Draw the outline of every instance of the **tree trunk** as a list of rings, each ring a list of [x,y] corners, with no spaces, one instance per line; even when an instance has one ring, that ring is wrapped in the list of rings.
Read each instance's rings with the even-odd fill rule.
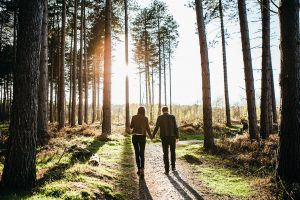
[[[84,1],[84,68],[84,76],[85,94],[85,102],[84,117],[84,121],[87,125],[88,123],[88,91],[89,93],[88,88],[89,88],[88,85],[89,85],[88,74],[89,69],[87,57],[88,57],[87,50],[87,46],[86,29],[86,13],[85,4],[85,0]]]
[[[78,1],[76,0],[75,0],[74,7],[74,47],[73,64],[73,68],[72,73],[73,71],[72,82],[72,108],[71,121],[71,125],[73,128],[76,124],[76,83],[77,61],[77,5]]]
[[[59,99],[58,105],[58,109],[59,123],[58,128],[60,129],[64,127],[65,125],[65,81],[64,75],[65,61],[65,45],[66,25],[66,0],[63,0],[62,11],[62,22],[61,41],[61,51],[60,58],[61,62],[60,64],[59,83],[59,93],[58,91],[59,96],[58,101]]]
[[[271,91],[272,99],[272,110],[273,122],[274,124],[278,124],[277,108],[276,105],[275,89],[274,82],[273,69],[272,69],[271,70],[271,85],[272,93]],[[272,68],[272,67],[272,63],[270,61],[270,67]]]
[[[51,67],[50,76],[50,103],[49,107],[51,108],[49,108],[50,112],[50,123],[53,123],[54,122],[53,107],[53,85],[54,77],[53,79],[54,73],[54,58],[52,58],[53,60]]]
[[[100,67],[100,60],[99,63],[98,68],[99,72],[98,70],[96,81],[97,87],[97,120],[101,121],[102,123],[101,118],[102,118],[101,116],[101,112],[100,97],[100,76],[101,78],[100,73],[100,69],[99,69]]]
[[[104,63],[104,75],[103,96],[103,118],[102,131],[102,135],[105,137],[110,134],[111,134],[111,28],[112,4],[111,0],[106,0],[105,13],[106,13],[105,20],[105,42]]]
[[[2,186],[13,190],[30,189],[35,186],[36,180],[36,139],[37,135],[38,95],[39,66],[40,62],[41,35],[43,11],[42,1],[34,0],[26,0],[18,2],[19,10],[19,38],[17,42],[17,63],[14,69],[14,92],[13,109],[10,127],[10,133],[8,141],[8,147],[6,155],[2,178]]]
[[[84,5],[83,7],[84,2],[83,1],[85,0],[81,0],[81,9],[80,26],[80,62],[78,74],[78,87],[79,97],[78,114],[78,124],[81,125],[82,125],[83,121],[83,80],[82,76],[83,60],[83,15]]]
[[[1,84],[0,85],[0,113],[2,113],[2,109],[3,95],[3,88]],[[0,81],[1,83],[1,78]],[[1,120],[1,119],[0,118],[0,120]]]
[[[224,88],[225,100],[226,118],[226,126],[231,126],[231,121],[230,108],[229,95],[228,88],[227,69],[227,62],[226,47],[226,43],[225,32],[223,16],[223,9],[222,0],[219,0],[219,10],[221,27],[222,45],[223,64],[224,82]]]
[[[73,53],[73,41],[74,29],[72,29],[72,31],[70,41],[71,45],[70,46],[70,59],[69,76],[69,81],[70,79],[69,88],[69,98],[68,111],[69,121],[69,125],[71,125],[71,120],[72,116],[71,118],[72,112],[71,114],[72,96],[72,78],[73,74],[72,65],[73,55],[72,57]]]
[[[152,100],[151,100],[152,102],[151,107],[150,118],[150,122],[153,122],[153,111],[154,113],[153,108],[155,103],[154,100],[154,67],[155,66],[151,65],[151,79],[152,83],[151,85],[152,89],[151,87],[152,95]]]
[[[200,48],[201,63],[202,75],[202,89],[203,95],[202,93],[203,105],[203,110],[204,132],[204,148],[207,150],[212,149],[214,146],[214,141],[212,129],[212,116],[211,99],[210,78],[209,64],[208,55],[208,51],[206,37],[205,23],[204,22],[203,13],[202,0],[195,0],[198,29],[199,40]]]
[[[260,127],[260,134],[262,138],[263,139],[267,139],[272,130],[272,112],[271,80],[271,76],[270,63],[271,59],[270,52],[270,10],[269,12],[270,6],[270,1],[268,0],[262,0],[262,56],[262,75],[261,98],[261,104]]]
[[[170,114],[172,114],[172,75],[171,71],[172,73],[171,68],[171,46],[170,35],[169,38],[168,42],[169,46],[169,50],[168,54],[169,52],[169,58],[168,56],[169,60],[169,91],[170,93],[169,92],[170,98],[169,96],[170,108]]]
[[[126,73],[125,82],[125,130],[127,133],[130,132],[130,122],[129,99],[129,84],[128,73]],[[128,11],[127,0],[124,0],[125,16],[125,65],[127,72],[128,70],[128,33]]]
[[[288,182],[300,182],[300,138],[300,103],[300,61],[299,20],[299,0],[280,0],[279,13],[281,37],[280,39],[281,59],[281,75],[280,77],[282,102],[281,117],[279,155],[278,166],[277,171],[281,179]]]
[[[158,34],[158,50],[159,48],[158,53],[159,63],[157,64],[159,64],[158,68],[159,78],[159,98],[158,111],[158,115],[162,114],[161,113],[161,81],[162,83],[161,78],[162,78],[161,75],[161,45],[160,30],[160,19],[159,17],[161,16],[158,16],[158,28],[157,26]]]
[[[257,116],[256,112],[255,93],[253,75],[252,65],[252,61],[250,47],[249,32],[248,28],[247,13],[246,7],[245,0],[238,0],[238,7],[240,22],[241,37],[242,43],[243,56],[244,64],[245,82],[246,86],[247,106],[248,111],[249,131],[250,139],[254,139],[258,138]]]
[[[60,52],[61,54],[61,49],[59,45],[60,43],[61,45],[61,34],[59,18],[59,14],[58,11],[56,16],[57,18],[56,22],[57,21],[57,55],[57,65],[55,69],[55,81],[56,79],[55,86],[55,100],[54,113],[55,121],[57,122],[59,118],[58,113],[59,94],[60,71],[61,61]]]
[[[163,65],[164,81],[164,92],[165,102],[165,106],[167,106],[167,87],[166,83],[167,85],[166,76],[166,61],[165,52],[166,54],[165,49],[165,42],[163,38]]]
[[[94,123],[96,119],[96,70],[95,61],[93,61],[93,76],[92,85],[93,83],[92,88],[92,123]]]
[[[141,77],[142,72],[140,70],[139,75],[139,96],[140,102],[139,104],[141,107],[142,103],[142,90]]]
[[[44,144],[49,138],[48,131],[48,106],[47,108],[48,96],[48,2],[49,1],[45,0],[43,2],[43,19],[42,30],[41,43],[40,64],[39,68],[40,72],[39,84],[38,93],[38,112],[37,131],[38,141],[40,144]]]
[[[7,97],[6,93],[7,87],[6,89],[5,76],[3,79],[3,100],[2,109],[3,113],[6,113],[6,99],[7,101],[6,97],[7,99],[6,95]]]
[[[145,24],[145,71],[146,95],[146,101],[147,109],[150,110],[150,115],[152,115],[152,105],[151,90],[150,75],[149,58],[149,45],[148,38],[149,38],[147,29],[146,28],[146,22]]]

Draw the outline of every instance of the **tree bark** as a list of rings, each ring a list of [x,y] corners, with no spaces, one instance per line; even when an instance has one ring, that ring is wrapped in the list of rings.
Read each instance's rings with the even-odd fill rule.
[[[72,115],[71,111],[72,103],[71,104],[72,100],[72,80],[73,72],[72,68],[73,54],[73,42],[74,29],[72,29],[70,41],[71,42],[70,47],[70,58],[69,75],[69,81],[70,79],[69,88],[69,98],[68,111],[69,121],[69,125],[71,125],[71,117],[72,119],[71,115]]]
[[[271,69],[271,81],[272,97],[272,110],[273,122],[274,124],[278,124],[277,108],[276,104],[275,89],[274,82],[273,69]],[[270,67],[272,67],[272,63],[270,61]]]
[[[226,126],[231,126],[231,122],[230,107],[229,96],[228,87],[227,68],[227,62],[226,47],[226,43],[225,32],[223,16],[223,9],[222,0],[219,0],[219,10],[221,27],[222,45],[223,64],[224,85],[225,104],[226,116]]]
[[[253,75],[252,62],[250,46],[249,31],[248,27],[247,14],[245,0],[238,0],[238,7],[240,23],[241,38],[242,44],[243,56],[244,64],[245,82],[246,86],[247,106],[248,111],[249,131],[250,139],[257,139],[258,137],[257,116],[256,112],[255,93]]]
[[[172,114],[172,77],[171,62],[171,45],[170,34],[169,36],[168,42],[169,48],[169,53],[168,51],[169,57],[168,56],[169,60],[169,91],[170,93],[169,92],[170,98],[169,96],[170,110],[170,114]]]
[[[99,60],[99,64],[97,68],[98,68],[97,71],[98,69],[96,81],[97,89],[97,120],[99,120],[102,124],[101,117],[102,119],[101,112],[100,97],[100,80],[101,82],[100,77],[101,79],[100,70],[100,62]]]
[[[85,94],[85,102],[84,117],[84,121],[87,125],[89,120],[88,117],[88,104],[89,106],[88,99],[88,87],[89,83],[88,76],[89,69],[88,62],[87,43],[86,28],[87,30],[86,23],[86,15],[85,0],[84,1],[84,68],[84,76]]]
[[[129,106],[129,82],[128,75],[126,72],[125,83],[125,130],[128,134],[130,131],[130,116],[129,111],[130,113]],[[128,9],[127,0],[124,0],[125,16],[125,65],[127,72],[128,70],[128,59],[129,61],[128,54]]]
[[[58,101],[59,99],[58,105],[58,109],[59,123],[58,128],[60,129],[64,127],[65,125],[65,80],[64,76],[65,60],[65,45],[66,25],[66,0],[63,0],[62,11],[62,22],[61,41],[60,65],[59,82],[59,93],[58,91],[59,96]]]
[[[93,76],[92,85],[93,83],[92,88],[92,123],[94,123],[96,119],[96,72],[95,61],[93,61]]]
[[[204,20],[203,13],[202,0],[195,0],[198,30],[200,49],[201,62],[202,76],[202,89],[203,95],[202,93],[203,105],[203,110],[204,132],[204,147],[207,151],[208,150],[212,149],[214,146],[214,141],[212,129],[212,117],[211,98],[210,77],[208,54],[205,25]]]
[[[105,13],[106,13],[105,20],[105,42],[104,63],[104,75],[103,96],[103,116],[102,131],[102,135],[105,137],[111,134],[111,28],[112,4],[111,0],[106,0]]]
[[[42,30],[41,43],[40,64],[39,68],[40,72],[39,82],[38,95],[38,117],[37,128],[38,142],[41,144],[43,144],[49,139],[48,130],[48,81],[49,83],[48,76],[48,2],[49,1],[45,0],[43,2],[43,17]]]
[[[159,15],[158,17],[158,28],[157,26],[158,34],[158,57],[159,61],[158,65],[159,81],[159,98],[158,111],[158,115],[162,114],[161,113],[161,81],[162,83],[161,78],[162,80],[161,73],[161,45],[160,30],[160,17]],[[160,13],[158,14],[160,15]]]
[[[83,60],[83,15],[84,5],[83,7],[84,2],[83,1],[85,0],[81,0],[81,9],[80,26],[80,62],[78,74],[78,87],[79,97],[78,114],[78,124],[81,125],[82,125],[83,121],[83,80],[82,76]]]
[[[142,83],[141,79],[141,75],[142,73],[140,70],[139,75],[139,102],[140,100],[139,104],[141,107],[142,103],[142,86],[141,81]]]
[[[71,121],[71,125],[73,128],[76,124],[76,82],[77,60],[77,10],[78,4],[77,6],[78,1],[76,0],[75,0],[74,5],[74,47],[73,64],[73,68],[72,73],[73,71],[72,78],[72,108]]]
[[[51,67],[50,76],[50,103],[49,107],[50,113],[50,123],[53,123],[54,122],[53,107],[53,87],[54,77],[53,79],[54,73],[54,58],[52,58],[53,60]]]
[[[272,93],[271,86],[271,74],[270,63],[271,59],[270,52],[270,10],[269,12],[270,6],[270,1],[268,0],[262,0],[262,56],[262,75],[261,98],[261,104],[260,127],[260,134],[262,138],[263,139],[267,139],[272,130],[272,100],[271,91]]]
[[[165,42],[163,38],[163,65],[164,81],[164,92],[165,102],[165,106],[167,106],[167,88],[166,73],[166,60],[165,53],[166,55],[165,48]]]
[[[279,156],[277,172],[282,180],[290,182],[300,182],[300,138],[300,94],[300,57],[299,22],[299,0],[281,0],[279,7],[280,30],[281,34],[280,40],[281,60],[281,72],[280,81],[282,102],[280,134]]]
[[[25,0],[18,3],[19,9],[19,38],[17,42],[17,63],[13,70],[14,72],[14,90],[13,109],[10,127],[10,133],[8,141],[8,145],[2,177],[2,186],[13,190],[26,189],[30,189],[35,186],[36,180],[36,139],[37,135],[38,95],[39,66],[40,62],[41,35],[43,11],[42,1],[36,0]]]
[[[151,96],[152,98],[151,103],[152,101],[150,112],[150,122],[153,122],[153,111],[154,113],[153,108],[155,103],[154,100],[154,67],[155,66],[151,65],[151,86],[152,96]]]

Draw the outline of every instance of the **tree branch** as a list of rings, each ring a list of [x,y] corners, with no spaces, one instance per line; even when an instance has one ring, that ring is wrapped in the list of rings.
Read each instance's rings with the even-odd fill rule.
[[[271,9],[266,7],[266,6],[262,4],[261,0],[256,0],[259,2],[257,3],[261,3],[260,4],[263,8],[268,10],[273,13],[277,14],[279,13]],[[273,4],[274,4],[272,0],[270,0]],[[276,6],[278,9],[277,5]]]
[[[279,9],[279,6],[272,0],[270,0],[273,5],[278,9]]]

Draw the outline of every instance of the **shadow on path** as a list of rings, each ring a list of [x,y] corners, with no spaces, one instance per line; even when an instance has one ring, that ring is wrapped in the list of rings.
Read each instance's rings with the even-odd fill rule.
[[[148,200],[153,200],[153,199],[146,183],[145,179],[140,178],[139,181],[139,199]]]
[[[121,159],[118,164],[119,164],[121,173],[119,177],[118,184],[117,184],[119,189],[124,196],[124,199],[138,199],[138,181],[136,177],[137,175],[135,172],[135,164],[134,156],[131,143],[131,137],[129,136],[125,136],[124,140],[122,142],[122,146]]]
[[[176,171],[173,173],[176,179],[169,175],[167,176],[169,180],[174,187],[181,195],[184,199],[189,200],[193,199],[187,192],[187,191],[193,195],[193,197],[197,199],[198,200],[204,200],[199,193],[190,186],[187,182],[182,179],[177,171]]]

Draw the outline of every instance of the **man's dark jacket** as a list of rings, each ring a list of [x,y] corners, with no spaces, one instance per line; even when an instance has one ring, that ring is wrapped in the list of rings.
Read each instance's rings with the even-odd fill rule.
[[[171,115],[167,113],[163,113],[165,114],[159,116],[157,119],[156,125],[153,133],[153,137],[155,136],[159,128],[160,130],[160,135],[161,139],[163,137],[175,136],[177,140],[179,137],[178,129],[175,117],[174,115]]]

